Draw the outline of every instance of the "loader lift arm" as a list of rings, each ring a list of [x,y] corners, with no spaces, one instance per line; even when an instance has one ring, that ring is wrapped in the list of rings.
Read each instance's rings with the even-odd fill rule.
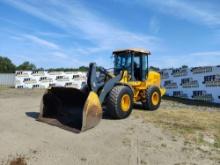
[[[87,84],[90,91],[98,92],[100,89],[99,100],[102,105],[107,95],[116,84],[120,81],[122,77],[122,73],[114,77],[110,74],[109,73],[105,68],[101,67],[100,66],[98,70],[110,79],[106,82],[102,81],[100,83],[99,78],[98,76],[97,78],[96,69],[96,64],[94,63],[90,63],[88,74]]]

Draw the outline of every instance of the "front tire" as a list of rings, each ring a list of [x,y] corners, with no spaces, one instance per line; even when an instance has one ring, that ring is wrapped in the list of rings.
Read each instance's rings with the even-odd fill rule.
[[[133,107],[133,93],[131,89],[129,87],[125,86],[115,86],[110,92],[107,98],[106,102],[107,110],[111,117],[115,119],[122,119],[128,117],[132,111]]]
[[[161,93],[159,88],[155,86],[153,86],[149,87],[146,91],[146,97],[145,101],[142,102],[143,108],[146,110],[150,110],[152,111],[158,109],[160,105],[161,101]]]

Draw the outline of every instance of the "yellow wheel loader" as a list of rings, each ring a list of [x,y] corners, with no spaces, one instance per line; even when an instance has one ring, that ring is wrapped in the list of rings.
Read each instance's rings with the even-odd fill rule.
[[[75,132],[81,132],[96,126],[102,118],[103,108],[104,106],[106,111],[113,119],[122,119],[128,117],[132,111],[134,103],[141,102],[143,106],[143,109],[151,110],[155,110],[160,106],[161,98],[165,93],[165,89],[160,86],[160,74],[154,71],[149,71],[148,66],[148,55],[150,55],[149,51],[142,49],[126,49],[122,50],[117,50],[113,52],[114,60],[114,70],[112,74],[102,67],[96,67],[96,63],[91,63],[87,75],[87,85],[79,91],[79,89],[63,87],[53,87],[47,90],[42,99],[40,115],[37,120]]]

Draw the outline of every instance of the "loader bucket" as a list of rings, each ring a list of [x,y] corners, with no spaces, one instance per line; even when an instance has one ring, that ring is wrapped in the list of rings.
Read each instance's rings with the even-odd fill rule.
[[[73,88],[57,87],[53,87],[46,92],[42,98],[40,115],[37,120],[43,122],[60,127],[64,129],[78,133],[94,127],[98,124],[102,117],[102,108],[98,97],[96,93],[92,91],[86,93],[78,89]]]

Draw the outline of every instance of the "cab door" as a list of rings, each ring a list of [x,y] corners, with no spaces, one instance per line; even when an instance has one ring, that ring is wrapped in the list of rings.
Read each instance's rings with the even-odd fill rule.
[[[134,54],[132,60],[133,58],[133,65],[132,69],[133,67],[132,71],[133,70],[132,74],[133,72],[132,77],[132,81],[145,81],[147,76],[146,77],[147,71],[147,67],[148,69],[147,65],[146,60],[147,62],[147,57],[141,54]]]

